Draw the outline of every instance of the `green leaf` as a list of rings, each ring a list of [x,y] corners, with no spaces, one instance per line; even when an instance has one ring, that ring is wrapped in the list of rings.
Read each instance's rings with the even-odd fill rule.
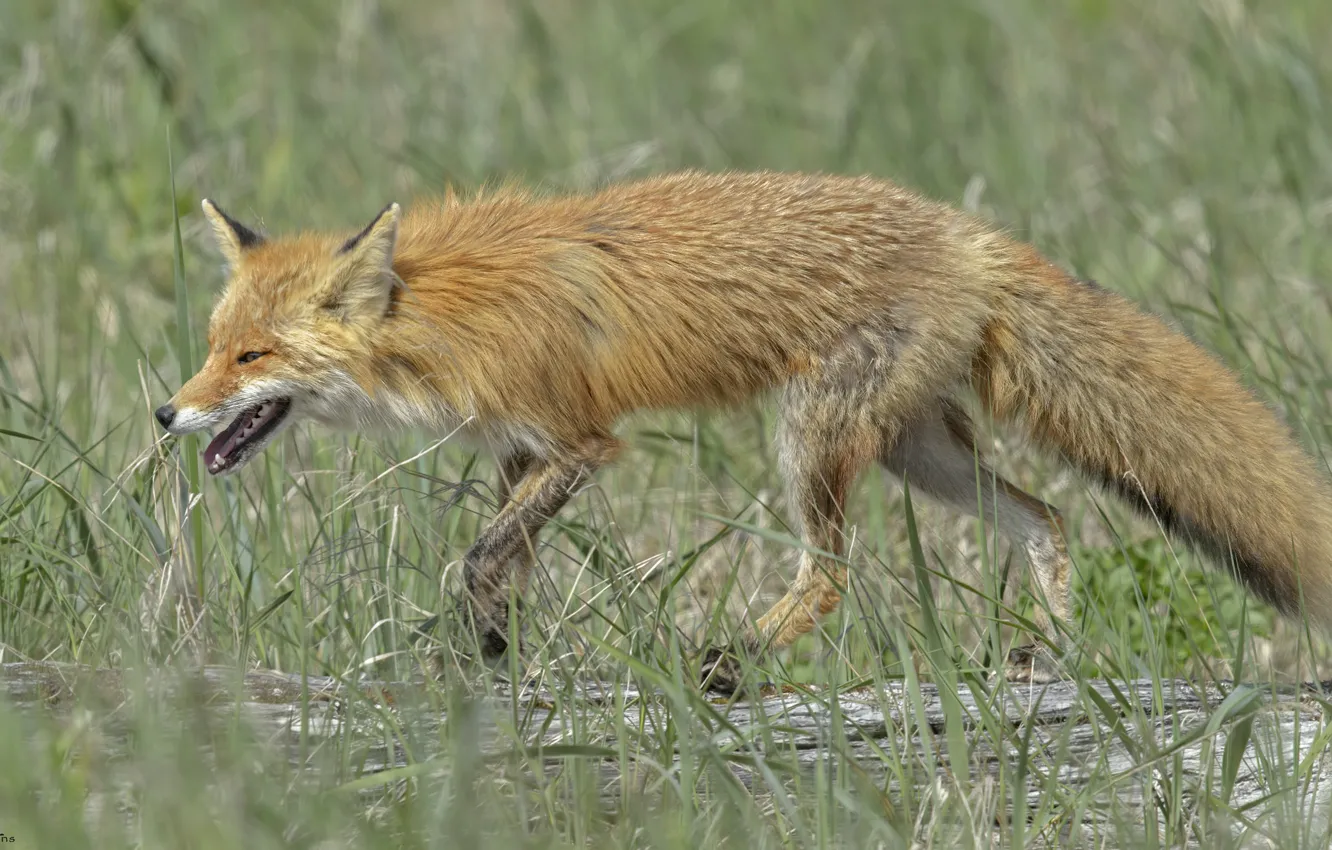
[[[248,628],[252,630],[258,627],[276,611],[280,607],[290,599],[294,592],[294,588],[281,594],[262,609],[250,622]]]

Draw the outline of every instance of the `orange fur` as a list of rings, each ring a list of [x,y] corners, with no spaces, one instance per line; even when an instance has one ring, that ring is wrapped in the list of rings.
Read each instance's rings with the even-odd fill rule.
[[[1291,612],[1302,594],[1325,610],[1332,599],[1332,503],[1325,480],[1278,420],[1226,369],[1178,333],[1109,292],[1070,278],[1034,251],[970,217],[882,180],[772,173],[710,175],[688,172],[617,185],[589,194],[547,198],[508,188],[464,202],[452,196],[418,204],[403,217],[390,206],[361,235],[310,233],[265,240],[206,204],[233,275],[210,324],[210,360],[172,401],[201,422],[232,397],[291,392],[294,411],[333,424],[467,429],[491,443],[520,481],[504,482],[515,494],[469,555],[469,590],[487,628],[498,628],[506,566],[574,487],[615,453],[614,427],[631,411],[742,404],[769,390],[782,391],[782,457],[807,541],[825,551],[840,552],[843,501],[858,472],[876,459],[900,474],[921,475],[925,491],[966,508],[967,472],[957,453],[974,451],[969,427],[950,399],[969,384],[997,417],[1023,416],[1033,436],[1235,568],[1259,593]],[[1001,480],[987,495],[1028,550],[1055,615],[1065,611],[1068,569],[1055,512]],[[747,640],[786,642],[836,605],[841,568],[806,556],[798,583]],[[245,351],[263,352],[253,363],[237,361]],[[778,613],[803,613],[790,628]]]

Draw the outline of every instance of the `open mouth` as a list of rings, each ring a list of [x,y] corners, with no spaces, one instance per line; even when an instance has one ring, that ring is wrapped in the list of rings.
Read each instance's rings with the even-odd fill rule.
[[[205,465],[210,474],[217,475],[237,468],[242,465],[261,449],[274,434],[290,411],[291,398],[267,400],[244,411],[225,429],[210,442],[203,454]]]

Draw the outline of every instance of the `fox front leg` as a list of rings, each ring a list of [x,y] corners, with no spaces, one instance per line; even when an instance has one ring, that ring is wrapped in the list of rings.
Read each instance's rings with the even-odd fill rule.
[[[464,620],[477,634],[483,656],[493,658],[502,655],[508,646],[508,624],[511,575],[510,564],[519,561],[519,590],[526,584],[526,568],[534,561],[535,539],[545,523],[559,511],[578,488],[598,469],[612,458],[619,445],[613,438],[600,437],[583,442],[577,449],[547,458],[527,457],[521,465],[521,476],[493,521],[475,541],[464,557],[464,580],[466,592],[463,602]],[[504,475],[518,470],[518,464],[505,464]]]

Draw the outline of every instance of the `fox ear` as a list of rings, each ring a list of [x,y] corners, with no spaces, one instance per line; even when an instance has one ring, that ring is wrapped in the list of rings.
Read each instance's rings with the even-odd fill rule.
[[[265,240],[259,234],[232,218],[211,200],[203,199],[201,206],[213,229],[217,245],[229,266],[236,267],[244,251],[259,245]]]
[[[342,315],[345,320],[353,317],[380,318],[387,312],[392,289],[396,280],[392,266],[398,231],[400,208],[398,204],[390,203],[360,232],[343,243],[337,253],[338,262],[332,283],[332,290],[324,302],[325,307]]]

